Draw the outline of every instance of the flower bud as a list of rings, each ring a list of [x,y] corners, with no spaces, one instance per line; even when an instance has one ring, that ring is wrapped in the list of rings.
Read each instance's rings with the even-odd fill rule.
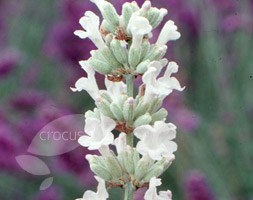
[[[106,164],[104,158],[100,156],[90,155],[86,155],[86,159],[87,159],[90,165],[91,170],[98,176],[105,180],[106,181],[108,181],[112,179],[112,176],[110,171],[106,168]]]
[[[140,155],[136,149],[134,147],[133,151],[134,149],[133,154],[132,158],[133,157],[134,168],[136,169],[137,166],[140,159]]]
[[[138,117],[145,114],[147,111],[149,107],[149,105],[147,105],[147,104],[143,102],[143,98],[142,97],[139,101],[139,102],[134,111],[134,116],[137,117]]]
[[[124,152],[123,163],[124,167],[129,174],[132,175],[134,174],[135,167],[134,164],[133,156],[134,152],[132,148],[128,146],[127,150]]]
[[[131,124],[133,119],[134,103],[135,103],[133,98],[131,97],[129,97],[125,102],[123,106],[123,113],[124,119],[125,119],[127,123]]]
[[[105,159],[107,167],[107,168],[111,173],[114,180],[116,180],[122,177],[123,175],[123,171],[121,166],[119,162],[115,156],[108,156],[110,157],[106,157]]]
[[[155,165],[151,167],[143,178],[142,177],[141,183],[145,183],[149,182],[152,177],[157,177],[161,175],[163,171],[164,168],[162,167],[164,166],[158,165],[157,166]]]
[[[127,27],[127,26],[132,15],[134,11],[131,5],[131,3],[127,2],[124,4],[123,3],[122,13],[124,26]]]
[[[148,110],[151,114],[155,112],[160,108],[162,104],[162,100],[160,98],[156,97],[157,98],[153,98],[150,103],[149,105],[149,109]]]
[[[121,65],[117,60],[114,55],[110,49],[111,48],[106,47],[108,48],[104,48],[100,50],[100,51],[103,56],[107,61],[110,65],[112,69],[116,69],[120,67]]]
[[[115,32],[117,27],[110,23],[106,20],[105,19],[102,21],[101,28],[104,32],[113,33]]]
[[[149,10],[151,7],[151,2],[148,0],[149,1],[145,1],[142,6],[140,11],[144,14],[149,11]]]
[[[159,61],[162,65],[162,66],[166,66],[168,63],[168,59],[164,58]]]
[[[144,59],[148,52],[149,52],[150,48],[150,42],[148,40],[144,40],[141,46],[141,59]]]
[[[154,50],[154,53],[153,51],[151,55],[150,51],[148,55],[148,59],[150,59],[150,61],[159,60],[163,58],[167,51],[167,46],[165,45],[163,46],[156,46]]]
[[[137,48],[132,45],[131,45],[128,56],[128,60],[131,68],[133,70],[135,70],[136,67],[139,63],[141,59],[141,47]]]
[[[154,123],[156,121],[162,121],[166,118],[168,113],[166,109],[162,108],[161,109],[153,114],[152,115],[152,123]]]
[[[157,27],[161,22],[166,14],[167,14],[167,10],[162,8],[162,9],[159,10],[159,9],[152,7],[148,12],[147,17],[150,23],[153,28],[153,29]]]
[[[127,49],[126,48],[122,42],[124,42],[116,39],[113,39],[110,45],[112,51],[114,55],[118,62],[123,63],[121,64],[126,64],[128,61]]]
[[[108,47],[113,39],[113,37],[114,37],[112,33],[110,33],[106,35],[104,39],[106,43],[107,46],[108,44]]]
[[[103,61],[95,59],[91,57],[88,61],[88,64],[93,67],[96,71],[102,74],[109,74],[111,71],[112,70],[110,65],[107,63]]]
[[[109,94],[105,91],[103,91],[100,95],[100,97],[104,99],[109,102],[112,102],[112,99]]]
[[[118,26],[119,24],[119,17],[114,7],[111,3],[105,2],[103,7],[102,10],[102,14],[104,19],[111,23],[113,24],[111,25]]]
[[[150,60],[146,60],[142,62],[136,67],[136,72],[139,74],[143,74],[147,71],[147,67],[150,62]]]
[[[140,181],[145,175],[153,164],[154,163],[153,160],[152,161],[149,157],[143,156],[139,161],[137,164],[136,169],[135,167],[135,172],[134,176],[136,180]]]
[[[110,104],[106,99],[100,98],[98,100],[97,98],[96,104],[100,111],[106,116],[111,117],[109,118],[114,118],[114,116],[110,109]]]
[[[152,120],[152,118],[149,113],[147,113],[139,117],[135,120],[133,125],[135,126],[133,127],[136,127],[149,124]]]
[[[119,121],[124,121],[124,118],[122,110],[121,110],[117,104],[113,102],[110,106],[111,111],[116,119]]]

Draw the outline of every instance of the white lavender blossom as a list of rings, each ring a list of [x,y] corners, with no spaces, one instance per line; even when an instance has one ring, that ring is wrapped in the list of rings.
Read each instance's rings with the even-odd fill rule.
[[[103,17],[101,25],[98,16],[90,11],[85,12],[84,16],[80,19],[80,23],[84,30],[78,30],[73,33],[83,39],[88,38],[94,43],[97,49],[90,51],[91,57],[85,61],[80,61],[80,65],[88,75],[79,79],[71,90],[75,92],[86,91],[94,100],[96,107],[93,111],[89,110],[85,114],[85,129],[86,135],[80,137],[78,141],[81,145],[91,150],[98,150],[101,155],[85,155],[99,184],[97,192],[86,191],[82,200],[106,200],[109,196],[106,189],[106,183],[110,188],[117,187],[125,188],[125,199],[132,200],[134,191],[138,188],[149,186],[144,198],[146,200],[172,200],[171,191],[160,191],[158,195],[156,187],[161,185],[161,181],[158,177],[170,166],[175,157],[173,153],[177,150],[177,145],[173,140],[176,136],[176,128],[174,124],[165,122],[168,113],[162,106],[164,99],[174,90],[182,91],[184,89],[176,78],[170,76],[178,71],[178,65],[174,62],[170,62],[164,57],[167,50],[167,43],[181,37],[174,22],[170,20],[165,24],[158,37],[156,43],[151,43],[152,32],[162,21],[167,12],[164,8],[159,9],[152,6],[150,1],[145,1],[140,8],[136,2],[126,2],[122,7],[121,16],[110,2],[103,0],[89,0],[97,6]],[[96,72],[105,75],[105,89],[99,89],[95,76]],[[142,84],[135,96],[134,81],[137,76],[142,76]],[[165,72],[161,77],[163,67]],[[134,141],[136,137],[136,147]],[[111,148],[112,144],[116,148]]]
[[[158,179],[154,177],[152,177],[150,181],[149,188],[146,192],[144,198],[144,200],[171,200],[172,198],[172,194],[170,190],[165,191],[161,191],[160,190],[159,195],[157,195],[157,191],[156,187],[161,185],[161,179]]]

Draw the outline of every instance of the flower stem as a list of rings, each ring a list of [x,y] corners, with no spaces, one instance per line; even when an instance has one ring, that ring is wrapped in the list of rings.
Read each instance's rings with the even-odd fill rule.
[[[134,192],[134,188],[131,182],[129,182],[126,184],[125,191],[124,200],[133,200]]]
[[[130,74],[128,74],[125,76],[127,88],[127,93],[128,97],[133,97],[134,89],[134,75]],[[127,136],[127,144],[132,147],[133,147],[134,142],[134,138],[133,133],[128,133]]]
[[[127,88],[127,93],[128,97],[133,97],[134,93],[134,75],[130,74],[128,74],[125,76]],[[132,181],[130,181],[125,184],[125,189],[124,200],[133,200],[134,193],[135,189],[131,182]],[[127,136],[127,144],[132,147],[133,147],[134,143],[134,137],[133,133],[128,133]]]

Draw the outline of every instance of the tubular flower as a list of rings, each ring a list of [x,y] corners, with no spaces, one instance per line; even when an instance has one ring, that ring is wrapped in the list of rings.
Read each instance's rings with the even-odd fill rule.
[[[138,127],[134,130],[134,135],[141,140],[137,143],[137,147],[136,147],[138,152],[143,155],[147,155],[154,160],[160,160],[164,157],[171,157],[172,153],[177,150],[177,146],[175,142],[170,141],[176,137],[176,126],[171,123],[166,123],[162,121],[157,121],[153,126],[149,125],[145,125]]]
[[[144,198],[144,200],[171,200],[172,198],[172,194],[170,190],[164,191],[160,191],[158,196],[157,193],[157,189],[156,187],[161,185],[161,179],[158,179],[154,177],[152,177],[150,181],[149,188],[146,192]]]
[[[95,177],[98,182],[97,192],[96,193],[92,191],[89,190],[85,192],[82,199],[80,200],[104,200],[108,199],[109,195],[106,189],[105,185],[105,181],[103,179],[96,176]]]
[[[129,23],[127,29],[132,35],[133,39],[132,47],[134,48],[138,48],[140,47],[142,43],[143,37],[145,34],[149,34],[151,32],[152,28],[152,27],[149,23],[149,22],[145,17],[139,16],[138,17],[138,13],[134,13],[131,17],[129,21]]]
[[[87,73],[87,78],[81,77],[75,84],[75,88],[71,88],[71,90],[75,92],[77,91],[79,92],[83,90],[87,91],[90,96],[91,96],[95,101],[100,92],[99,91],[99,90],[96,79],[95,78],[95,72],[92,67],[91,67],[84,61],[80,61],[79,63],[82,67]]]
[[[147,102],[155,96],[162,98],[162,99],[167,96],[175,89],[181,91],[185,88],[180,87],[180,84],[176,78],[171,76],[172,73],[176,73],[178,70],[178,66],[175,62],[171,62],[169,63],[163,76],[159,78],[157,78],[159,75],[163,67],[161,63],[157,61],[153,61],[148,67],[148,69],[142,78],[144,84],[145,82],[146,88],[144,97],[144,101]]]
[[[172,20],[169,20],[164,26],[160,34],[156,43],[156,45],[161,46],[166,45],[167,42],[170,41],[176,40],[180,38],[181,34],[177,31],[177,27]]]
[[[82,39],[84,39],[88,37],[96,46],[99,49],[105,48],[106,46],[103,40],[99,30],[99,26],[100,22],[99,21],[99,17],[92,12],[91,11],[87,11],[83,17],[81,18],[79,22],[85,31],[81,30],[78,30],[73,33],[78,36]]]
[[[95,150],[100,148],[104,145],[106,146],[112,144],[114,139],[114,137],[111,131],[115,128],[116,124],[112,119],[101,114],[100,118],[102,118],[100,120],[95,118],[87,118],[85,121],[86,126],[85,127],[85,132],[88,134],[80,137],[78,141],[82,146],[86,147],[90,150]]]

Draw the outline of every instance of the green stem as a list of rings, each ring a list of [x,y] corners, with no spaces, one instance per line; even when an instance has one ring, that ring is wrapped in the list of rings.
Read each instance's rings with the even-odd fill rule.
[[[127,93],[128,97],[133,97],[134,89],[134,75],[130,74],[128,74],[125,76],[127,88]],[[133,133],[128,133],[127,136],[127,144],[132,147],[133,147],[134,142],[134,138]]]
[[[124,200],[133,200],[134,194],[134,188],[131,182],[129,182],[126,184],[125,191]]]
[[[134,75],[130,74],[128,74],[125,76],[127,88],[127,93],[128,97],[133,97],[134,93]],[[125,189],[124,200],[133,200],[134,193],[135,189],[131,182],[132,181],[130,181],[125,184]],[[128,133],[127,136],[127,144],[132,147],[133,147],[134,143],[134,137],[133,133]]]

